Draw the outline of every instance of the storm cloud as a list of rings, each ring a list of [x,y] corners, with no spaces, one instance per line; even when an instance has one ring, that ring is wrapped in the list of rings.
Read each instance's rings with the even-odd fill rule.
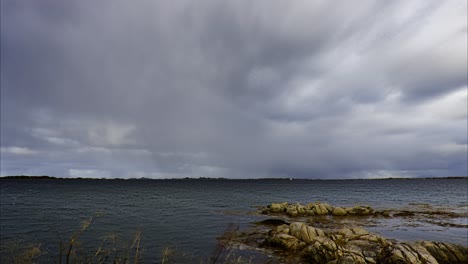
[[[340,178],[364,178],[467,175],[467,92],[467,1],[462,1],[220,1],[212,0],[190,1],[22,1],[1,1],[1,175],[51,175],[65,177],[146,177],[154,178],[199,177],[255,178],[260,177]]]

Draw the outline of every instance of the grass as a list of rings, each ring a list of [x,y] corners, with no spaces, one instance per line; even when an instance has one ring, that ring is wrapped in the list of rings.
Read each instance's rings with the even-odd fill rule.
[[[109,263],[120,264],[136,264],[141,263],[144,251],[142,247],[142,232],[141,227],[137,228],[136,232],[131,240],[125,243],[120,240],[117,234],[111,233],[102,238],[97,249],[91,250],[84,249],[84,245],[80,238],[89,228],[93,224],[94,216],[81,223],[80,227],[67,239],[62,239],[59,234],[58,254],[44,250],[40,244],[26,244],[19,241],[7,244],[2,243],[0,254],[0,263],[24,264],[31,263],[47,263],[70,264],[80,263],[99,264]],[[237,225],[229,225],[225,232],[218,239],[218,243],[215,249],[209,257],[204,258],[183,252],[171,247],[166,247],[161,253],[160,264],[188,263],[213,264],[248,264],[253,263],[253,257],[238,256],[232,248],[232,240],[237,230]]]
[[[36,244],[29,244],[25,245],[21,242],[15,241],[16,242],[11,242],[4,245],[2,242],[2,251],[7,252],[0,259],[0,263],[10,263],[17,264],[30,263],[34,263],[42,255],[44,255],[44,251],[41,248],[40,244],[34,245]],[[4,250],[6,247],[7,251]]]

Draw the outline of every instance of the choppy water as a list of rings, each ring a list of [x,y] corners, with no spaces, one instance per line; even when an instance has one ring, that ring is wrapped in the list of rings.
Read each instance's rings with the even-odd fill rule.
[[[163,249],[169,246],[183,252],[189,252],[197,256],[207,256],[211,254],[217,243],[216,239],[224,230],[229,223],[239,224],[241,228],[246,228],[254,221],[262,220],[265,216],[252,214],[256,206],[283,201],[305,203],[319,201],[341,206],[348,206],[359,204],[369,205],[375,208],[404,208],[423,203],[431,206],[447,208],[454,211],[466,212],[468,205],[468,179],[358,180],[335,181],[271,180],[9,180],[1,179],[0,184],[1,191],[0,224],[1,241],[4,245],[13,241],[23,241],[41,244],[44,249],[52,254],[56,253],[61,238],[67,238],[80,227],[82,221],[98,213],[90,227],[81,237],[85,247],[96,247],[102,239],[110,234],[116,234],[125,241],[129,241],[139,226],[142,231],[142,243],[144,260],[152,262],[160,257]],[[426,223],[407,223],[390,221],[377,223],[370,229],[388,237],[405,240],[433,240],[467,244],[468,231],[466,227],[443,227]],[[451,219],[466,226],[468,222],[467,218]]]

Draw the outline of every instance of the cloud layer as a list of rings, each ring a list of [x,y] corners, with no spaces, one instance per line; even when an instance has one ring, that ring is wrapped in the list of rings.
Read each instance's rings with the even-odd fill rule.
[[[335,178],[467,175],[467,1],[362,1],[358,3],[347,1],[185,1],[68,1],[1,1],[1,175],[22,174],[95,177],[149,177],[158,178],[181,177],[280,177]]]

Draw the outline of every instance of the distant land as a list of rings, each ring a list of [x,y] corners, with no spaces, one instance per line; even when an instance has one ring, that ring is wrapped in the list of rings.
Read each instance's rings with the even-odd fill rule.
[[[297,178],[221,178],[213,178],[207,177],[191,178],[187,177],[183,178],[157,178],[159,179],[141,177],[143,178],[91,178],[75,177],[71,178],[67,177],[60,177],[41,175],[43,176],[18,175],[13,176],[0,176],[0,180],[16,179],[21,180],[104,180],[108,181],[113,180],[124,180],[128,181],[143,180],[154,180],[158,181],[165,180],[281,180],[290,181],[294,180],[301,181],[325,181],[356,180],[401,180],[424,179],[468,179],[468,176],[458,176],[436,177],[421,177],[406,178],[402,177],[374,178],[363,179],[365,178],[357,179],[319,179]]]

